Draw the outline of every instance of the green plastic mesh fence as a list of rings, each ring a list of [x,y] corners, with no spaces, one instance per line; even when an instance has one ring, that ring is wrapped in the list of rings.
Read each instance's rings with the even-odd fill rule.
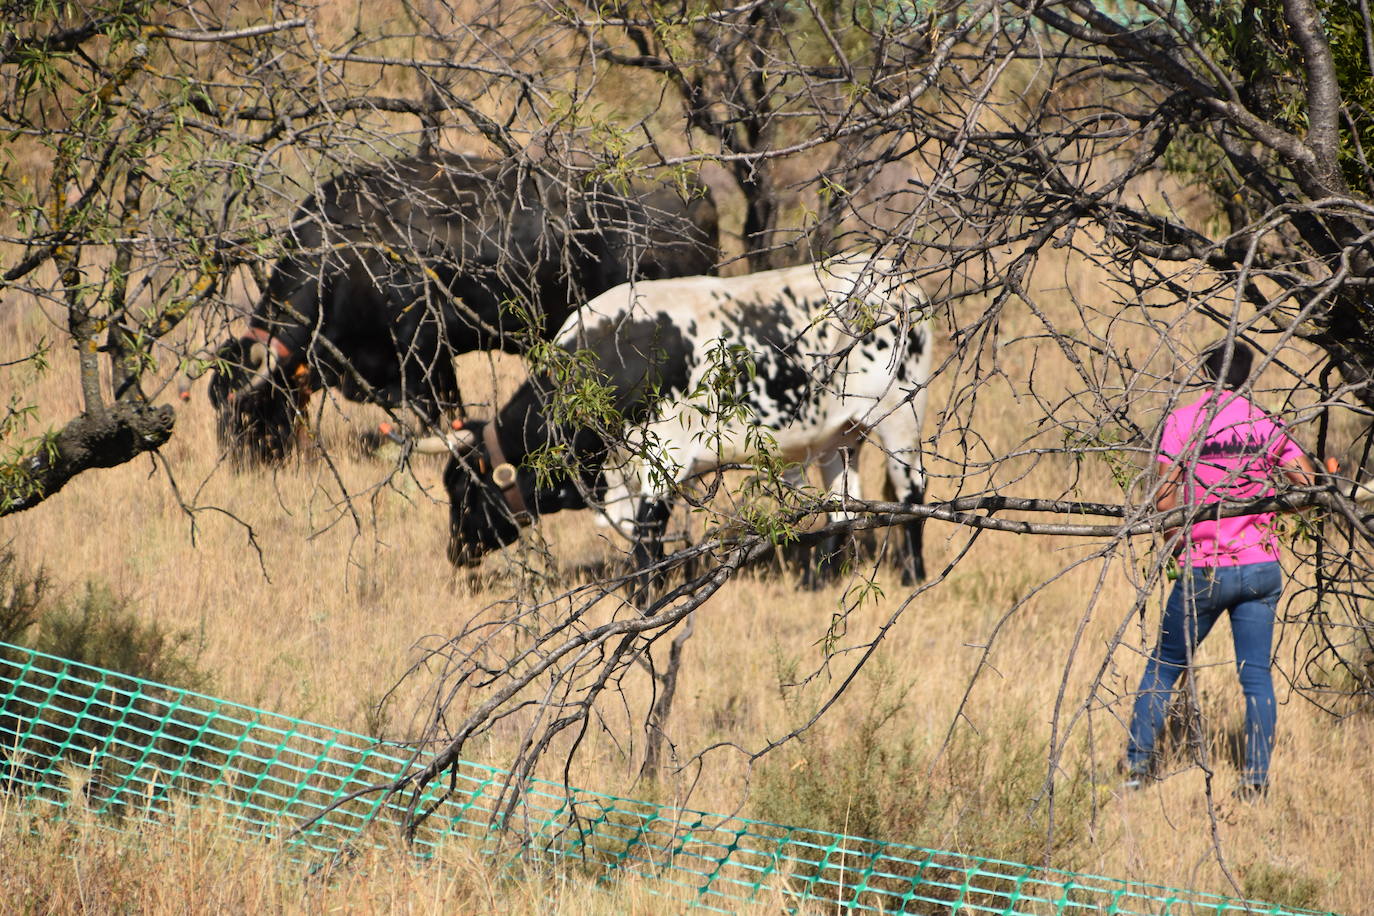
[[[414,836],[418,852],[429,852],[448,837],[491,838],[499,825],[520,839],[524,854],[545,862],[565,862],[602,876],[637,871],[674,887],[699,907],[726,913],[754,901],[783,900],[800,912],[1063,914],[1281,914],[1310,912],[1222,897],[651,804],[533,780],[511,804],[506,772],[463,763],[417,801],[432,812]],[[272,834],[331,809],[290,841],[328,853],[378,836],[363,826],[400,827],[412,798],[363,790],[393,780],[414,766],[419,754],[404,747],[384,746],[364,736],[158,684],[0,643],[0,785],[40,802],[65,805],[73,767],[89,773],[82,790],[93,811],[118,814],[154,811],[174,796],[193,804],[215,801],[242,830]]]

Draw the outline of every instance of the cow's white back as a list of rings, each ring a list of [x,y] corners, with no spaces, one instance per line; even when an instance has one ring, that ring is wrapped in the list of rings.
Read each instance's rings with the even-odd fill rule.
[[[638,320],[663,320],[686,333],[691,353],[685,388],[668,393],[628,450],[642,453],[625,463],[623,455],[608,463],[608,516],[627,534],[640,501],[670,501],[677,486],[691,476],[725,464],[752,462],[763,444],[784,460],[805,466],[820,465],[830,496],[858,497],[857,446],[871,437],[887,454],[887,475],[901,501],[920,502],[924,489],[919,432],[930,374],[931,352],[926,297],[890,261],[853,257],[730,278],[701,277],[623,284],[594,299],[567,322],[557,338],[562,347],[575,350],[587,337],[614,338],[614,327]],[[722,420],[710,393],[721,386],[719,367],[730,351],[747,350],[755,375],[734,380],[743,414]],[[781,375],[804,383],[779,386]]]

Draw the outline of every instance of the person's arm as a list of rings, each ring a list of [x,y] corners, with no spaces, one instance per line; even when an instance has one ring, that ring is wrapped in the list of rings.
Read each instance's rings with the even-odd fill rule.
[[[1187,451],[1186,431],[1180,428],[1179,416],[1176,412],[1170,414],[1164,421],[1156,448],[1156,456],[1162,479],[1155,497],[1155,507],[1157,511],[1164,512],[1177,507],[1181,501],[1180,487],[1184,485],[1185,468],[1182,462]],[[1173,542],[1178,532],[1177,527],[1162,531],[1166,543]],[[1183,539],[1179,539],[1175,549],[1181,547]]]
[[[1299,487],[1305,487],[1314,485],[1316,481],[1316,469],[1306,455],[1300,453],[1293,459],[1283,464],[1279,468],[1290,483]]]
[[[1160,488],[1155,501],[1155,507],[1160,511],[1165,511],[1174,508],[1178,505],[1178,488],[1182,478],[1182,468],[1176,464],[1171,466],[1169,471]]]
[[[1160,513],[1177,507],[1179,502],[1178,493],[1182,480],[1183,470],[1179,464],[1172,464],[1161,485],[1155,500],[1155,507]],[[1163,531],[1163,536],[1166,544],[1172,541],[1177,534],[1178,528],[1171,528]],[[1181,540],[1175,548],[1175,552],[1183,546]]]

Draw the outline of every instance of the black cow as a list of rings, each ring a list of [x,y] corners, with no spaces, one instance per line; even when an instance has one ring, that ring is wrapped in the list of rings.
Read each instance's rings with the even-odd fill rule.
[[[662,557],[661,538],[678,485],[701,470],[752,460],[764,443],[785,461],[819,465],[831,497],[858,497],[857,448],[865,440],[877,441],[886,453],[887,479],[898,499],[915,506],[925,497],[919,433],[931,368],[927,299],[890,261],[853,257],[733,278],[699,277],[627,284],[603,294],[571,317],[556,339],[560,347],[593,370],[603,396],[581,398],[550,412],[548,394],[556,380],[536,377],[517,390],[491,423],[472,422],[445,437],[429,437],[416,444],[423,452],[452,451],[443,479],[451,502],[449,558],[455,565],[473,565],[488,551],[515,541],[523,525],[549,512],[580,507],[609,484],[631,493],[640,567]],[[904,525],[903,581],[923,580],[920,520]],[[630,466],[606,467],[608,457],[629,452],[640,455]],[[601,423],[607,404],[628,426]],[[555,452],[570,460],[566,471],[543,460]],[[822,558],[834,558],[836,544],[822,546]]]
[[[314,389],[333,387],[352,400],[413,409],[432,423],[445,410],[462,406],[452,356],[488,348],[517,352],[558,328],[578,303],[631,278],[662,278],[711,272],[718,258],[716,209],[704,187],[632,186],[622,194],[603,182],[563,183],[525,165],[447,153],[389,161],[334,177],[301,206],[290,229],[288,251],[276,263],[245,335],[221,345],[215,357],[227,371],[216,371],[210,386],[222,446],[239,458],[273,461],[290,452],[302,406]]]

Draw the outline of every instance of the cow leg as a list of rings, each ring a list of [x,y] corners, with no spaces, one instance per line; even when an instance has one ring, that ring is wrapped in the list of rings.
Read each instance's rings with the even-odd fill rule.
[[[857,449],[851,444],[841,447],[824,458],[820,464],[828,499],[861,498],[861,490],[858,478]],[[844,548],[848,538],[845,532],[837,532],[825,536],[817,542],[814,552],[814,563],[808,565],[803,575],[803,586],[810,589],[817,589],[836,577],[842,565]],[[830,519],[849,520],[853,513],[841,511],[830,514]]]
[[[636,572],[632,594],[632,602],[642,610],[646,608],[651,600],[652,594],[662,580],[662,571],[650,569],[665,557],[663,539],[671,512],[671,504],[668,500],[652,499],[641,499],[638,504],[633,524],[634,538],[634,564]]]
[[[603,466],[604,491],[601,496],[601,505],[595,515],[594,524],[600,528],[611,528],[626,537],[634,538],[634,514],[637,510],[636,499],[641,491],[641,476],[633,463],[634,459],[612,449]]]
[[[814,516],[805,520],[797,530],[799,540],[786,544],[776,551],[777,555],[775,559],[783,570],[801,569],[803,587],[810,589],[814,572],[812,568],[813,545],[805,536],[824,522],[819,518]],[[801,490],[807,486],[808,482],[805,468],[800,465],[789,465],[783,474],[784,483],[793,490]]]
[[[909,448],[889,450],[885,444],[887,479],[898,501],[909,506],[921,505],[924,501],[925,489],[925,478],[919,450]],[[924,518],[918,518],[902,524],[902,545],[905,549],[898,552],[902,584],[911,585],[924,581],[927,576],[923,556],[923,538]]]

